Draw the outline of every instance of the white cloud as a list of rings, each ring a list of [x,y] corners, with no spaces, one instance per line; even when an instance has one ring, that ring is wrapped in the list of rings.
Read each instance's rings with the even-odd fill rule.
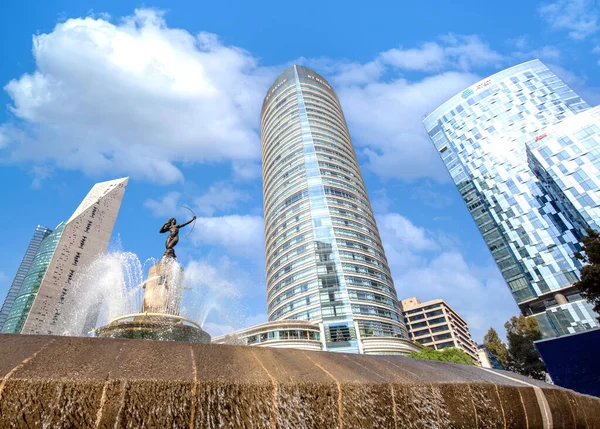
[[[226,257],[223,257],[214,265],[205,260],[194,260],[189,262],[185,269],[185,274],[186,286],[201,288],[214,294],[226,297],[238,297],[240,293],[239,277],[235,279],[223,277],[225,274],[230,276],[236,264]]]
[[[238,48],[223,45],[214,34],[202,33],[195,36],[186,31],[167,27],[161,12],[142,8],[118,24],[113,24],[103,17],[70,19],[57,25],[51,33],[33,36],[33,45],[36,70],[8,83],[5,88],[13,101],[12,112],[21,121],[17,127],[3,127],[2,134],[9,158],[14,161],[50,162],[67,169],[78,169],[90,174],[104,173],[127,174],[161,183],[169,183],[184,180],[177,164],[211,161],[250,161],[260,159],[260,144],[257,130],[260,105],[265,92],[277,71],[259,66],[250,54]]]
[[[447,301],[467,322],[475,340],[481,342],[490,325],[500,332],[504,332],[503,323],[512,316],[518,314],[518,309],[499,271],[493,264],[488,266],[477,266],[466,262],[464,257],[457,249],[457,244],[443,234],[435,233],[415,225],[408,219],[396,213],[390,213],[383,215],[377,215],[377,220],[399,299],[403,299],[416,296],[423,301],[441,298]]]
[[[261,168],[260,162],[250,161],[246,161],[234,160],[232,164],[234,178],[238,181],[246,182],[247,181],[254,181],[260,178],[262,173]]]
[[[389,197],[385,188],[381,188],[383,189],[376,190],[369,193],[370,198],[371,206],[375,214],[376,213],[387,213],[392,204],[392,200]]]
[[[434,147],[426,133],[421,122],[425,114],[432,111],[453,96],[480,79],[476,74],[463,72],[448,72],[431,76],[413,82],[400,78],[387,82],[377,81],[362,85],[336,86],[355,146],[367,157],[366,168],[385,178],[395,178],[410,179],[425,177],[435,178],[439,181],[448,181],[448,175]]]
[[[550,45],[536,46],[529,35],[523,35],[517,38],[509,40],[508,44],[517,50],[511,54],[513,58],[519,61],[528,61],[534,59],[539,59],[545,62],[557,62],[561,60],[562,54],[558,47]]]
[[[216,246],[226,250],[227,254],[234,256],[240,256],[257,261],[264,261],[264,234],[263,217],[256,215],[243,215],[234,214],[222,216],[201,216],[196,219],[196,224],[190,236],[193,245],[201,245]],[[196,199],[193,208],[199,213],[211,214],[218,210],[233,208],[238,200],[246,201],[246,196],[242,193],[221,183],[217,183],[209,188],[208,192]],[[192,215],[180,205],[181,193],[177,192],[170,192],[157,199],[149,199],[144,202],[144,206],[151,210],[155,216],[162,217],[178,216],[186,220]],[[223,197],[222,201],[219,200],[219,194]]]
[[[244,215],[230,215],[218,217],[198,217],[196,227],[192,233],[191,238],[196,245],[201,244],[213,246],[219,246],[226,249],[230,255],[240,256],[253,260],[264,261],[264,251],[263,220],[262,216]]]
[[[30,171],[30,175],[34,177],[30,186],[34,189],[40,189],[44,180],[52,176],[53,172],[52,168],[46,166],[38,165],[34,165]]]
[[[411,199],[420,201],[422,203],[427,206],[440,209],[448,207],[451,205],[453,200],[451,196],[446,193],[439,191],[439,185],[437,189],[427,180],[425,183],[412,187],[411,195]]]
[[[209,189],[202,195],[194,199],[194,204],[200,214],[211,216],[216,212],[220,211],[229,210],[237,207],[238,203],[248,201],[250,197],[247,192],[240,191],[229,184],[225,182],[217,182],[209,187]]]
[[[388,213],[381,215],[377,215],[377,222],[382,238],[386,242],[393,243],[392,247],[396,249],[400,248],[411,251],[420,251],[439,250],[439,246],[432,237],[430,233],[423,228],[415,226],[408,218],[396,213]]]
[[[390,50],[380,54],[380,59],[386,64],[405,70],[410,70],[430,72],[437,72],[453,70],[469,71],[476,67],[499,66],[504,62],[504,56],[493,50],[476,35],[459,35],[449,34],[440,38],[439,42],[425,42],[418,48],[403,49],[399,48]]]
[[[192,207],[195,212],[201,215],[212,216],[218,212],[229,211],[238,207],[239,203],[250,201],[250,195],[246,192],[234,187],[229,183],[220,181],[212,184],[204,193],[199,196],[192,198],[193,202]],[[176,215],[181,216],[189,216],[190,212],[183,209],[181,204],[182,196],[181,192],[173,191],[166,194],[156,199],[148,199],[144,202],[144,206],[152,211],[155,216],[163,217]]]
[[[596,33],[600,28],[598,23],[600,15],[600,11],[596,0],[558,0],[544,5],[539,8],[540,16],[555,29],[569,31],[569,38],[576,40],[582,40]]]
[[[347,85],[366,84],[374,81],[380,78],[385,69],[384,64],[378,58],[374,61],[368,62],[364,64],[356,63],[335,63],[329,59],[330,66],[328,67],[323,63],[324,68],[323,73],[326,73],[330,68],[333,73],[334,71],[333,82],[336,86],[340,85],[342,86]],[[322,68],[316,66],[319,70]]]
[[[157,199],[147,199],[144,203],[144,207],[150,209],[155,216],[162,217],[170,217],[175,215],[182,210],[179,206],[179,201],[181,196],[181,192],[170,192]]]
[[[239,182],[257,180],[260,176],[260,145],[258,132],[261,101],[268,86],[283,67],[262,67],[250,53],[236,47],[223,45],[214,34],[202,33],[193,35],[184,30],[169,28],[160,12],[142,8],[116,25],[102,16],[72,19],[57,25],[51,33],[34,36],[35,71],[12,81],[5,87],[13,102],[14,122],[0,126],[0,152],[5,160],[83,171],[88,174],[125,174],[159,183],[171,183],[185,180],[179,167],[205,162],[230,162],[234,179]],[[473,70],[504,65],[509,59],[492,49],[477,36],[448,34],[418,46],[390,49],[363,63],[326,58],[302,61],[317,69],[332,81],[340,98],[358,152],[367,158],[364,166],[383,178],[413,179],[425,177],[447,182],[448,176],[421,124],[424,115],[480,78]],[[421,77],[408,79],[401,74],[406,71],[424,72]],[[213,214],[220,209],[210,202],[202,213]],[[548,57],[560,55],[551,47],[542,47]],[[231,200],[227,210],[236,204]]]

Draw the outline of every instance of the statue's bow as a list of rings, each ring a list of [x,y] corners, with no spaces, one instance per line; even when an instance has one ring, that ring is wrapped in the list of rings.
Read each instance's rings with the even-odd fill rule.
[[[196,218],[196,216],[195,212],[190,208],[186,206],[181,205],[180,207],[182,207],[192,212],[193,216]],[[195,218],[194,220],[194,222],[192,227],[186,236],[187,237],[189,236],[195,227],[196,221],[196,220]]]

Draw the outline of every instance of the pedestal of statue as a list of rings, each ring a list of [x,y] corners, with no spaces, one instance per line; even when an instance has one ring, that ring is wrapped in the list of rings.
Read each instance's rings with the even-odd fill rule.
[[[150,268],[144,294],[141,313],[158,313],[175,315],[179,315],[179,309],[183,287],[183,269],[174,258],[163,258]]]

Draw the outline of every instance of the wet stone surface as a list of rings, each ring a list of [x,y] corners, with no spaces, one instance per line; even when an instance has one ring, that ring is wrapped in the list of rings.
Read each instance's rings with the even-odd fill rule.
[[[486,370],[454,364],[416,360],[394,356],[372,356],[235,346],[98,338],[83,338],[17,335],[0,335],[0,428],[273,428],[479,428],[554,428],[567,427],[600,428],[600,400],[506,372]]]

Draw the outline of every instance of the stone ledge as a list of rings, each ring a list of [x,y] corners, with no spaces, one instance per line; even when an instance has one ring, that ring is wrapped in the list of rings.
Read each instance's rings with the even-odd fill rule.
[[[368,356],[253,347],[130,340],[22,335],[0,335],[0,427],[46,427],[50,428],[93,427],[170,427],[201,428],[224,427],[269,428],[325,427],[329,428],[506,427],[521,428],[600,427],[600,399],[580,394],[503,371],[493,371],[455,364],[417,360],[395,356]]]

